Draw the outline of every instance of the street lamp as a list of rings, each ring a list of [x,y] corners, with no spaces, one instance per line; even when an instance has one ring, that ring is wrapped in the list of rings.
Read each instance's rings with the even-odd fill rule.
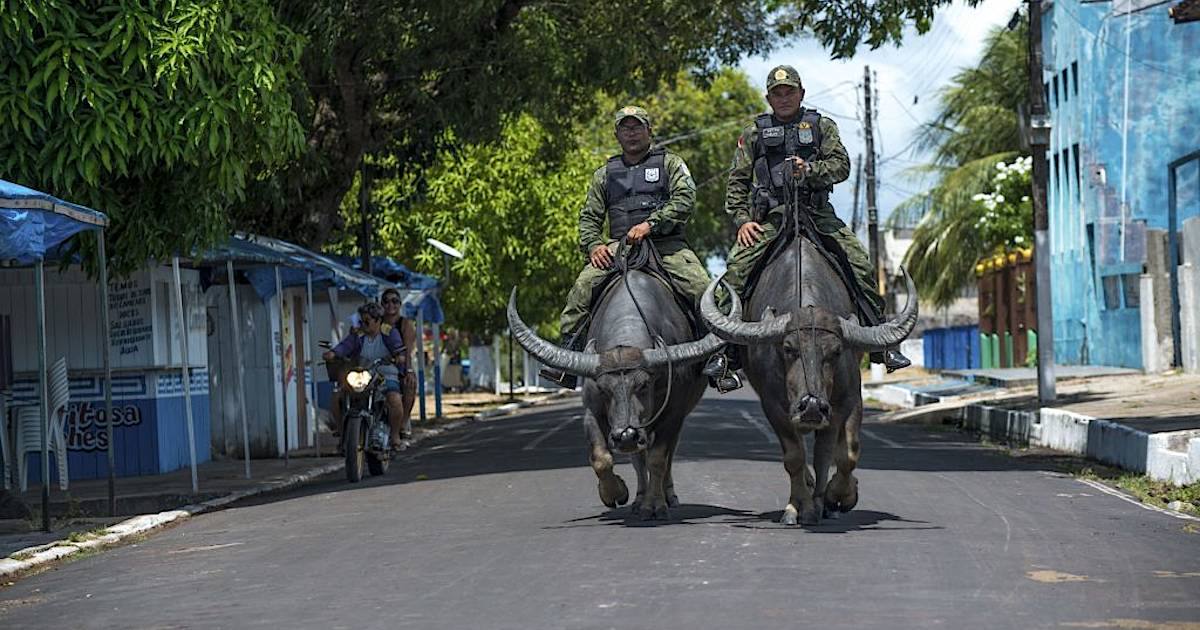
[[[461,251],[443,242],[433,238],[427,238],[427,243],[436,249],[440,251],[443,255],[444,270],[442,288],[448,286],[450,282],[450,258],[464,259],[464,255]]]
[[[442,418],[442,391],[440,361],[441,348],[440,333],[440,326],[438,322],[432,322],[432,328],[434,359],[433,372],[434,376],[435,418]],[[461,251],[443,242],[433,238],[427,238],[427,243],[442,253],[444,267],[443,278],[438,289],[439,295],[449,285],[451,276],[450,269],[450,258],[462,259],[464,255]],[[417,314],[420,331],[418,339],[424,336],[424,325],[422,319],[422,309],[418,308]],[[422,390],[420,394],[422,416],[424,411],[423,368],[419,377]]]

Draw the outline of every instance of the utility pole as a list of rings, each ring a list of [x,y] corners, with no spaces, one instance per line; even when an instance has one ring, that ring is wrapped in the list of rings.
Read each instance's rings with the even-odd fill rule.
[[[1038,390],[1040,404],[1045,405],[1051,403],[1057,398],[1054,371],[1053,326],[1051,295],[1050,245],[1048,235],[1048,221],[1047,194],[1048,168],[1046,154],[1049,143],[1050,131],[1042,82],[1043,69],[1041,13],[1041,0],[1029,0],[1028,55],[1029,59],[1030,143],[1033,170],[1031,191],[1034,220],[1037,317]]]
[[[871,75],[869,66],[864,66],[865,121],[866,161],[866,200],[868,220],[868,237],[871,260],[876,272],[877,289],[880,294],[884,293],[883,271],[878,230],[878,214],[876,202],[876,169],[873,130],[873,114],[872,107],[873,93],[871,87]]]
[[[860,153],[856,158],[856,168],[853,191],[853,206],[851,226],[851,230],[856,236],[861,228],[862,224],[862,218],[860,212],[860,182],[862,174],[862,156]]]
[[[360,190],[359,199],[361,218],[361,231],[360,236],[361,262],[362,270],[368,274],[372,274],[371,253],[372,227],[370,213],[370,172],[364,154],[360,168]]]

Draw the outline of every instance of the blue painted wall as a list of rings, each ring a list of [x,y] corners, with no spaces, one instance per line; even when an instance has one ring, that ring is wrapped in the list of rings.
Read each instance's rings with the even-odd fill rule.
[[[1113,3],[1057,0],[1043,19],[1044,72],[1051,122],[1049,203],[1056,361],[1067,364],[1098,364],[1141,368],[1138,296],[1138,275],[1144,270],[1146,229],[1169,229],[1167,164],[1200,148],[1200,100],[1195,95],[1200,76],[1200,24],[1173,24],[1162,4],[1127,15],[1115,15]]]
[[[114,463],[117,476],[153,475],[177,470],[190,465],[181,382],[179,372],[114,376]],[[68,448],[68,471],[71,479],[93,479],[107,477],[107,432],[102,378],[93,375],[70,378],[71,397],[65,432]],[[197,463],[211,461],[209,403],[206,369],[193,369],[191,379]],[[14,386],[14,399],[17,404],[37,401],[37,383],[32,381],[18,381]],[[28,455],[30,484],[40,483],[40,452]],[[51,480],[57,481],[57,466],[51,455]]]
[[[925,369],[976,369],[980,367],[980,350],[979,329],[978,325],[969,325],[925,330],[923,334],[924,364]]]

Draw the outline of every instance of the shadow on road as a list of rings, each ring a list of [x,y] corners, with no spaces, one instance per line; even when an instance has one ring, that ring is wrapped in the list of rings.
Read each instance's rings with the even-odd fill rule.
[[[245,507],[334,492],[355,492],[384,487],[493,474],[584,468],[588,467],[583,429],[573,417],[579,411],[572,409],[529,414],[521,417],[477,424],[460,431],[431,438],[393,461],[390,471],[382,477],[371,477],[353,485],[345,481],[343,473],[332,474],[299,489],[251,498],[230,507]],[[1045,469],[1039,462],[1013,458],[979,445],[973,437],[951,431],[937,431],[918,426],[873,424],[865,422],[860,470],[948,472],[953,471],[992,471]],[[786,478],[777,444],[762,418],[757,400],[706,400],[686,422],[675,463],[693,463],[717,460],[737,460],[777,464],[780,479]],[[683,506],[671,522],[681,523],[745,516],[737,513],[705,513],[702,506]],[[834,526],[827,531],[875,525],[858,521],[863,513],[855,512],[850,525]],[[625,507],[603,517],[623,522],[627,515]],[[761,428],[755,428],[745,414],[758,418]],[[542,442],[538,439],[550,430],[555,432]],[[626,464],[629,458],[618,455],[618,464]],[[711,510],[725,510],[716,506],[706,506]],[[755,521],[772,519],[755,517]]]
[[[839,518],[824,518],[819,525],[789,526],[782,525],[778,522],[782,516],[782,509],[756,515],[758,523],[746,523],[736,524],[735,527],[750,529],[760,529],[803,530],[808,532],[830,534],[839,534],[857,531],[908,530],[939,530],[944,528],[924,521],[907,519],[891,513],[868,510],[853,510],[847,513],[841,514]],[[891,525],[898,522],[903,525]]]

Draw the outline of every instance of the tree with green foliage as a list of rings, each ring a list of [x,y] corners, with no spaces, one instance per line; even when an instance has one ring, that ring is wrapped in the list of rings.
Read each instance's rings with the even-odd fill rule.
[[[918,147],[933,151],[932,163],[916,170],[919,174],[933,177],[935,183],[927,192],[907,200],[897,208],[888,222],[894,225],[916,222],[913,240],[904,263],[916,283],[922,298],[938,308],[951,304],[973,280],[976,261],[1012,245],[1013,236],[1032,237],[1032,212],[1023,216],[1025,232],[1016,235],[1011,229],[979,229],[990,220],[988,207],[976,196],[995,192],[997,164],[1013,161],[1021,152],[1017,109],[1027,100],[1026,23],[1015,30],[995,29],[989,36],[982,58],[975,67],[962,70],[939,96],[939,113],[923,127]]]
[[[429,166],[418,172],[377,182],[372,203],[381,208],[405,207],[404,211],[380,213],[376,232],[378,249],[440,276],[442,255],[424,242],[431,237],[451,243],[466,256],[452,263],[453,282],[442,298],[448,319],[460,328],[483,334],[504,330],[504,307],[512,286],[521,286],[522,313],[533,323],[555,320],[562,301],[584,259],[578,250],[577,217],[585,184],[596,162],[586,149],[573,148],[559,161],[548,164],[543,153],[556,141],[554,133],[527,114],[508,120],[498,141],[461,145],[457,151],[441,151]],[[417,176],[425,183],[419,200],[412,201]],[[383,160],[381,168],[396,166],[392,160]]]
[[[136,269],[147,260],[207,244],[228,234],[228,208],[242,197],[249,181],[262,175],[299,151],[304,136],[287,89],[295,79],[303,40],[277,22],[270,3],[263,0],[178,0],[169,3],[119,2],[79,2],[60,0],[0,0],[0,120],[6,128],[0,135],[0,172],[4,177],[110,214],[109,251],[118,270]]]
[[[305,100],[299,117],[307,122],[307,152],[288,169],[265,181],[240,217],[244,225],[319,246],[345,227],[338,211],[342,197],[350,189],[365,154],[392,155],[410,165],[433,164],[442,149],[454,151],[466,144],[500,139],[508,120],[529,113],[550,129],[569,129],[596,116],[596,92],[628,90],[645,94],[683,68],[706,69],[769,49],[774,41],[764,3],[732,0],[698,3],[687,0],[667,0],[649,11],[644,3],[631,0],[597,3],[502,0],[447,3],[417,1],[377,2],[369,0],[285,0],[279,4],[285,21],[310,39],[303,62]],[[546,151],[566,151],[574,144],[569,136],[550,134]]]
[[[592,172],[618,151],[611,116],[604,114],[555,134],[527,113],[508,121],[498,141],[465,144],[449,139],[456,149],[440,151],[431,165],[411,168],[394,157],[379,160],[372,168],[388,175],[375,182],[371,204],[380,210],[375,214],[376,250],[416,264],[421,271],[441,273],[439,254],[424,243],[429,236],[451,243],[467,255],[453,264],[454,286],[445,294],[448,317],[458,325],[477,332],[490,332],[504,328],[503,308],[510,286],[521,285],[522,312],[528,321],[538,324],[556,322],[564,298],[585,259],[578,250],[578,216]],[[698,204],[688,231],[690,242],[722,252],[729,242],[729,222],[723,211],[723,183],[731,151],[741,127],[762,106],[762,99],[742,72],[722,68],[703,84],[684,71],[657,93],[645,96],[597,97],[598,107],[608,113],[629,102],[643,104],[651,110],[657,140],[685,158],[699,186]],[[342,209],[347,224],[357,229],[361,224],[354,189]],[[356,241],[350,234],[338,244],[343,252],[355,251]]]
[[[431,164],[452,138],[455,143],[493,142],[513,115],[531,114],[549,129],[568,129],[599,114],[594,93],[650,94],[684,68],[704,74],[749,55],[764,54],[786,38],[813,34],[837,56],[849,56],[863,41],[872,47],[899,40],[908,24],[927,31],[933,11],[950,0],[905,0],[867,5],[858,0],[814,2],[810,0],[664,0],[650,9],[644,2],[625,0],[602,2],[546,2],[538,0],[475,0],[455,3],[358,0],[282,0],[276,4],[285,23],[307,38],[297,110],[306,127],[306,151],[287,168],[264,180],[238,214],[239,225],[316,246],[341,237],[346,225],[338,209],[366,155],[393,155],[410,165]],[[565,151],[573,144],[568,137],[551,134],[549,150]]]

